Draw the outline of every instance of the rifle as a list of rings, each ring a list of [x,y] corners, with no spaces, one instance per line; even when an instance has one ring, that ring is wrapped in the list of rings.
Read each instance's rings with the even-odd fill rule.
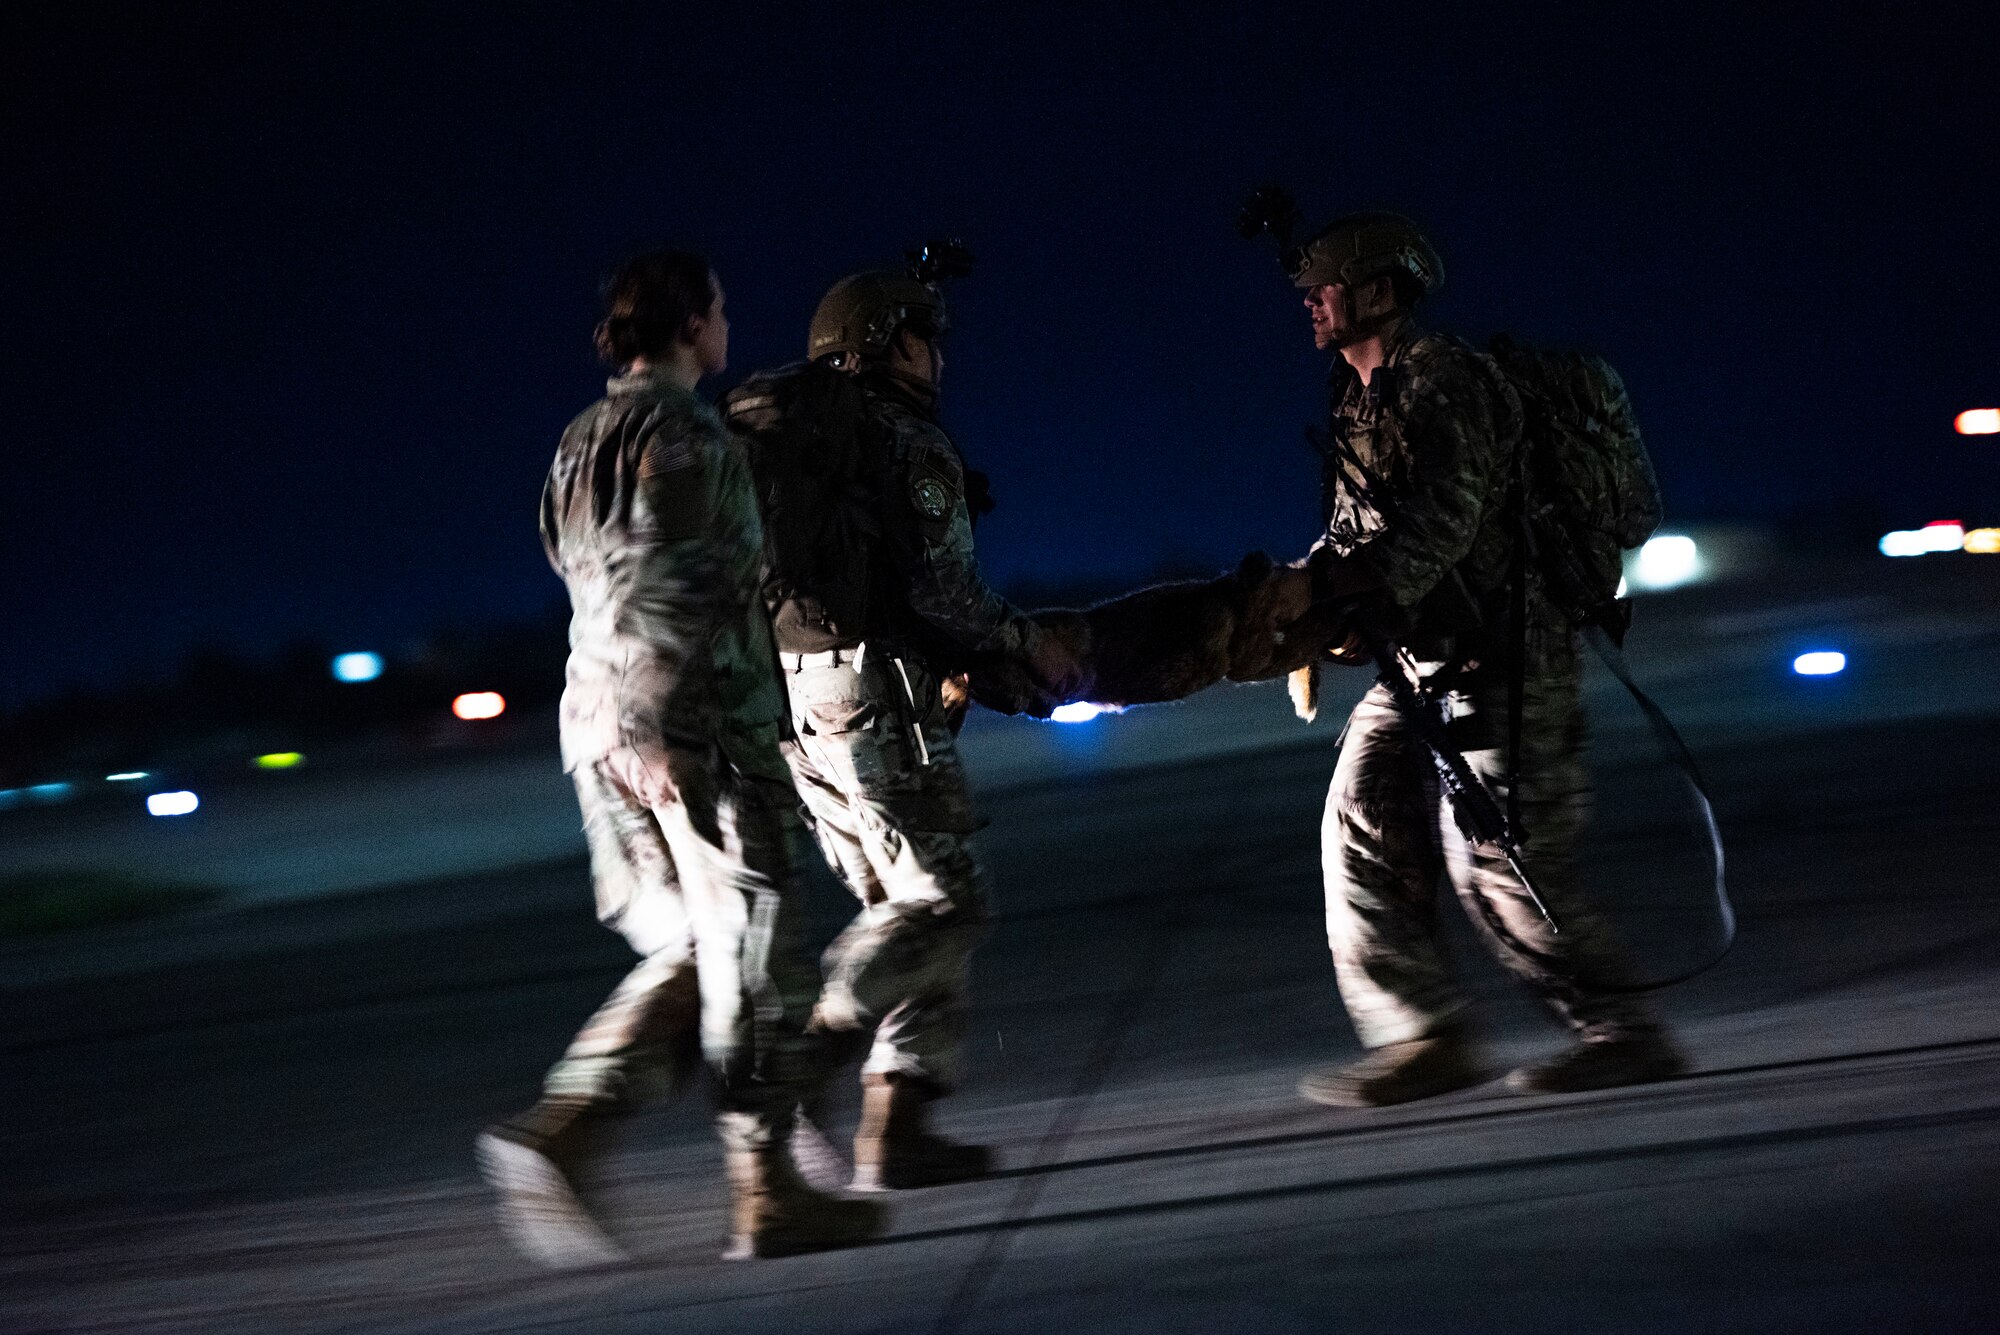
[[[1390,638],[1368,624],[1364,616],[1357,626],[1377,666],[1379,682],[1387,689],[1396,708],[1430,754],[1442,792],[1449,801],[1457,824],[1469,841],[1495,848],[1506,860],[1552,933],[1560,933],[1560,926],[1528,870],[1516,827],[1511,824],[1495,799],[1448,738],[1436,702],[1425,695],[1403,670],[1400,651]]]

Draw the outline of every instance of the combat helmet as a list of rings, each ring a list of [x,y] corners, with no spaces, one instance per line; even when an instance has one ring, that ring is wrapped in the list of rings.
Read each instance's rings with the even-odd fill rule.
[[[1351,287],[1397,270],[1407,273],[1427,296],[1443,285],[1443,268],[1436,250],[1412,221],[1398,214],[1377,211],[1350,214],[1334,220],[1292,254],[1290,269],[1295,286],[1304,288],[1337,283]]]
[[[877,357],[886,352],[896,332],[907,325],[928,338],[940,337],[949,327],[943,295],[935,285],[890,269],[857,273],[839,280],[822,298],[812,318],[808,336],[808,360],[818,360],[837,354]]]

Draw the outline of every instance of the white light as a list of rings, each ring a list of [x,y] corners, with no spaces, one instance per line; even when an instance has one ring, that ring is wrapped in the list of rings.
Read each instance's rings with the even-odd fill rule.
[[[1956,521],[1933,521],[1919,531],[1927,545],[1927,550],[1934,552],[1953,552],[1961,549],[1966,532],[1962,524]]]
[[[106,776],[106,782],[124,782],[140,780],[150,777],[149,772],[145,771],[129,771],[110,774]]]
[[[1884,555],[1896,557],[1959,551],[1964,544],[1966,534],[1962,523],[1955,521],[1935,521],[1920,529],[1893,531],[1883,536],[1878,545]]]
[[[451,707],[455,716],[467,721],[491,719],[499,716],[506,710],[506,703],[503,696],[496,692],[474,692],[462,694],[454,698]]]
[[[365,651],[341,653],[332,659],[332,675],[341,682],[354,683],[376,680],[382,673],[384,664],[380,654]]]
[[[1957,416],[1954,423],[1956,431],[1961,434],[1974,435],[2000,434],[2000,409],[1986,408],[1964,411]]]
[[[1622,599],[1627,597],[1629,593],[1629,584],[1627,579],[1622,574],[1613,597],[1618,599]]]
[[[1931,550],[1926,544],[1923,532],[1919,530],[1898,530],[1887,533],[1879,540],[1878,548],[1883,555],[1890,557],[1909,557],[1922,555]]]
[[[1076,702],[1055,707],[1050,716],[1052,721],[1069,724],[1087,722],[1105,712],[1104,708],[1098,704],[1087,702]]]
[[[1817,676],[1832,675],[1842,672],[1846,665],[1845,655],[1837,651],[1814,651],[1800,655],[1793,660],[1793,669],[1798,675]]]
[[[145,801],[150,814],[159,817],[181,816],[191,813],[199,807],[199,799],[195,793],[184,790],[151,794]]]
[[[1702,564],[1696,544],[1690,536],[1669,534],[1655,537],[1646,542],[1639,552],[1632,568],[1631,581],[1638,588],[1654,590],[1668,589],[1692,582],[1702,574]]]

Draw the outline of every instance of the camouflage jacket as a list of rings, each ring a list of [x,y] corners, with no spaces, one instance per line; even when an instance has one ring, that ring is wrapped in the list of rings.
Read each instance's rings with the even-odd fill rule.
[[[614,377],[604,399],[582,412],[565,431],[547,480],[541,506],[541,534],[549,560],[568,586],[572,607],[567,680],[560,711],[564,767],[571,769],[627,747],[650,759],[669,749],[724,755],[741,771],[784,773],[776,748],[787,711],[759,586],[763,538],[748,467],[711,406],[655,371]]]
[[[905,512],[907,581],[903,588],[908,607],[931,631],[957,651],[1020,653],[1034,625],[1025,613],[1004,599],[983,580],[976,553],[963,459],[953,441],[931,415],[892,392],[870,388],[870,402],[877,419],[891,443],[895,465],[888,505]]]
[[[1382,578],[1389,595],[1411,620],[1406,645],[1418,659],[1433,663],[1477,661],[1494,665],[1509,646],[1509,582],[1514,570],[1515,535],[1509,490],[1523,426],[1520,399],[1488,357],[1462,342],[1407,326],[1392,341],[1387,360],[1365,387],[1344,361],[1335,360],[1323,502],[1326,526],[1316,545],[1363,561]],[[1527,650],[1530,669],[1548,670],[1573,661],[1576,648],[1566,620],[1541,593],[1538,578],[1529,577]]]

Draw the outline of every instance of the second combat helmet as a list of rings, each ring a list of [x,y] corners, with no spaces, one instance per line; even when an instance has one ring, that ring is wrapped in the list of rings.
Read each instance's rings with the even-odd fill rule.
[[[1411,220],[1395,213],[1374,211],[1350,214],[1334,220],[1297,250],[1290,273],[1296,286],[1303,288],[1336,283],[1351,287],[1397,270],[1407,273],[1427,296],[1442,285],[1444,276],[1441,261],[1434,247]]]

